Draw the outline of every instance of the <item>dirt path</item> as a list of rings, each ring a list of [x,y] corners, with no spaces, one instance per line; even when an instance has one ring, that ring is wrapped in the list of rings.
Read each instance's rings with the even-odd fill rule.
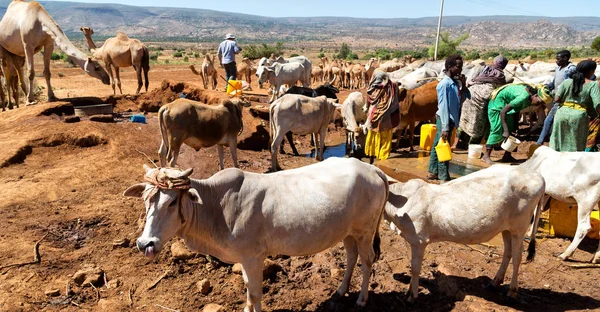
[[[122,197],[122,191],[143,178],[142,164],[149,162],[140,151],[155,159],[160,138],[156,113],[148,113],[146,124],[132,123],[123,118],[114,123],[100,123],[87,120],[70,124],[58,115],[71,103],[43,103],[0,113],[0,225],[0,265],[33,260],[33,245],[46,234],[40,245],[41,263],[0,270],[0,311],[56,310],[141,311],[165,311],[158,305],[183,311],[199,310],[209,303],[221,304],[228,311],[242,311],[245,297],[242,275],[232,272],[232,266],[219,263],[198,255],[186,260],[175,259],[169,245],[155,260],[149,260],[136,250],[134,242],[143,227],[143,204],[138,200]],[[449,311],[533,310],[556,311],[600,308],[598,269],[572,269],[557,261],[552,254],[562,251],[569,242],[563,239],[543,239],[538,246],[538,258],[533,262],[522,266],[519,304],[506,306],[503,296],[485,291],[483,287],[495,273],[500,263],[501,247],[467,246],[445,243],[433,244],[428,248],[423,266],[421,295],[415,305],[408,304],[404,294],[408,286],[410,262],[408,245],[385,224],[381,226],[383,258],[375,265],[371,296],[366,311]],[[266,311],[354,311],[360,283],[359,269],[355,271],[350,296],[334,301],[329,299],[341,282],[345,260],[343,246],[339,245],[314,256],[273,259],[276,265],[263,285],[263,306]],[[162,80],[181,81],[200,87],[200,79],[183,66],[154,66],[150,72],[151,92],[137,97],[108,98],[112,90],[83,74],[80,69],[61,69],[64,78],[52,78],[58,98],[97,97],[104,101],[115,101],[117,113],[135,112],[140,99],[150,100],[160,94]],[[247,109],[244,113],[245,131],[239,139],[249,141],[238,153],[241,169],[265,173],[270,167],[270,153],[255,146],[264,140],[266,121],[253,117]],[[216,148],[208,148],[197,151],[184,146],[179,165],[194,168],[194,178],[208,178],[218,169]],[[88,274],[94,286],[76,284],[73,275],[81,269],[100,268],[104,273],[97,282]],[[285,169],[312,164],[313,158],[280,155],[280,162]],[[585,241],[574,255],[577,261],[588,261],[597,246],[597,241]],[[124,92],[134,92],[136,83],[131,69],[122,74]],[[343,141],[343,132],[331,125],[327,145],[336,145]],[[212,287],[207,296],[201,293],[195,283],[207,278]],[[311,152],[307,138],[297,138],[301,153]],[[226,150],[225,165],[232,167],[230,155]],[[219,98],[220,94],[208,92],[202,96]],[[148,289],[159,277],[165,275],[154,288]],[[264,103],[253,102],[253,108],[265,107]],[[345,98],[349,92],[343,91],[340,97]]]

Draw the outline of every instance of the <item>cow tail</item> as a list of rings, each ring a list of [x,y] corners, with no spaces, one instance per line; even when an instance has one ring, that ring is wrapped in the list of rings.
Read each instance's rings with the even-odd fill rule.
[[[528,246],[527,253],[526,261],[528,262],[533,261],[535,257],[536,247],[536,235],[540,217],[542,209],[545,203],[545,182],[544,180],[543,190],[537,205],[534,212],[533,218],[534,218],[530,234],[530,242]]]
[[[168,142],[168,136],[165,123],[165,118],[164,114],[165,114],[168,108],[168,105],[167,107],[163,106],[159,111],[158,115],[159,119],[159,125],[162,139],[162,143],[166,149],[167,151],[165,157],[167,157],[169,148],[170,148]],[[168,162],[168,159],[166,159],[167,164],[166,162],[165,164],[161,163],[161,167],[166,167]],[[159,157],[161,156],[160,154]]]
[[[377,225],[373,241],[373,247],[375,254],[374,262],[380,259],[381,253],[381,241],[379,233],[380,224],[383,217],[389,194],[389,185],[386,174],[378,168],[376,168],[376,172],[385,183],[385,200],[382,207],[380,215],[377,222]]]

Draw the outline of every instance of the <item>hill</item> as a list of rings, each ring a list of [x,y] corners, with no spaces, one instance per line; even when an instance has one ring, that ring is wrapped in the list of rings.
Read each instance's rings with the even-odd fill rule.
[[[275,18],[199,9],[152,7],[142,7],[114,4],[96,4],[69,2],[40,1],[67,35],[74,40],[83,40],[79,27],[91,26],[99,38],[112,36],[118,31],[123,31],[132,37],[154,41],[192,41],[210,43],[219,42],[225,33],[232,32],[238,36],[240,43],[267,42],[281,41],[303,45],[326,47],[337,46],[342,40],[358,48],[386,47],[391,48],[403,48],[427,46],[433,43],[438,17],[379,19],[373,18],[317,17],[300,18],[296,17]],[[463,45],[473,47],[495,47],[502,46],[506,48],[588,46],[595,37],[600,35],[600,17],[570,17],[554,18],[538,16],[484,16],[478,17],[448,16],[443,19],[443,28],[457,36],[468,31],[472,35]],[[0,13],[4,13],[10,1],[0,0]]]

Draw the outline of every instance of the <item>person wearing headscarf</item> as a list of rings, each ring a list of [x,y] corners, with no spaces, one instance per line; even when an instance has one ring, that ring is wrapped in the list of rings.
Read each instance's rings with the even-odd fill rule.
[[[576,70],[571,79],[564,80],[557,90],[555,97],[555,102],[560,104],[555,116],[550,139],[550,148],[563,152],[585,151],[589,130],[589,121],[588,112],[595,114],[594,110],[600,109],[600,89],[597,82],[590,80],[597,66],[595,62],[590,60],[586,60],[581,62],[577,65]]]
[[[367,114],[367,121],[366,126],[368,130],[365,145],[365,154],[370,157],[371,163],[373,163],[375,158],[379,160],[384,160],[388,158],[391,151],[393,131],[400,123],[400,109],[398,93],[398,85],[394,82],[390,80],[388,74],[380,70],[374,72],[367,91],[367,104],[369,108]]]
[[[437,131],[434,139],[433,146],[437,146],[440,140],[448,141],[450,135],[458,122],[460,118],[461,104],[465,99],[470,98],[470,94],[466,84],[466,80],[465,76],[461,74],[463,65],[463,60],[461,56],[455,54],[447,57],[445,61],[445,77],[440,81],[436,87],[438,102],[438,109],[436,113],[436,125]],[[434,147],[431,150],[427,179],[432,180],[440,180],[444,182],[450,181],[449,168],[449,161],[440,162]]]
[[[499,144],[508,139],[510,133],[516,130],[519,113],[522,109],[526,108],[532,105],[548,104],[552,102],[552,98],[547,87],[541,85],[537,89],[529,85],[520,83],[521,84],[512,84],[506,85],[495,90],[492,93],[488,109],[488,115],[490,126],[490,133],[486,142],[486,146],[482,160],[489,164],[493,164],[490,157],[492,149],[495,145]],[[515,161],[510,152],[505,152],[501,162],[511,162]]]
[[[472,98],[467,100],[462,105],[459,127],[457,133],[457,138],[465,139],[469,138],[468,144],[480,144],[482,141],[488,129],[489,124],[487,114],[488,103],[493,90],[501,86],[506,84],[506,78],[503,70],[508,63],[508,59],[502,55],[498,55],[494,60],[492,65],[485,65],[482,70],[477,76],[467,83]],[[459,140],[456,140],[454,146],[455,147]]]

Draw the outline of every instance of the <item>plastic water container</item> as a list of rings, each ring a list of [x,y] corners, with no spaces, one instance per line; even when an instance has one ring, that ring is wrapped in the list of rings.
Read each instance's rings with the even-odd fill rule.
[[[588,232],[587,236],[593,239],[600,239],[600,211],[592,211],[590,217],[592,229]]]
[[[452,153],[450,145],[446,140],[440,139],[436,147],[435,148],[439,162],[443,162],[450,161],[452,158]]]
[[[227,94],[231,96],[236,96],[240,97],[242,94],[242,81],[238,80],[229,80],[229,82],[227,85]]]
[[[483,148],[483,146],[478,144],[470,144],[468,147],[468,157],[471,158],[480,158]]]
[[[434,140],[437,129],[435,124],[424,124],[421,126],[420,135],[420,148],[423,150],[430,151],[433,145]]]
[[[506,141],[501,144],[501,148],[508,152],[513,152],[521,142],[521,141],[516,138],[512,136],[509,136],[509,137]]]
[[[140,123],[146,123],[146,116],[137,114],[135,115],[130,116],[130,120],[131,122]]]

